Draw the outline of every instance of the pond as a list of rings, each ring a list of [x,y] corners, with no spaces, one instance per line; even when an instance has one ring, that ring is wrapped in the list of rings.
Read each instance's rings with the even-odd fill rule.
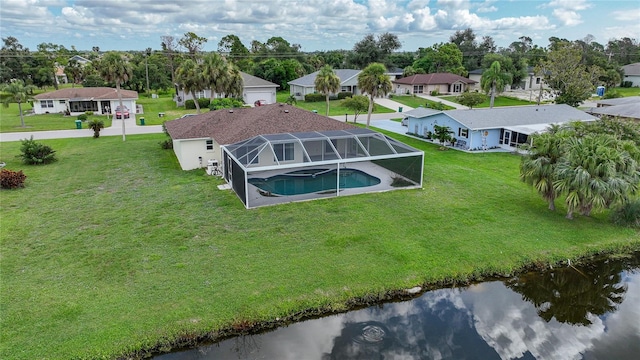
[[[410,301],[388,303],[363,309],[297,323],[262,334],[239,337],[189,350],[156,356],[156,360],[240,359],[494,359],[638,359],[640,352],[640,252],[628,257],[602,261],[579,267],[567,266],[542,272],[532,272],[506,280],[485,282],[462,288],[449,288],[429,291]]]

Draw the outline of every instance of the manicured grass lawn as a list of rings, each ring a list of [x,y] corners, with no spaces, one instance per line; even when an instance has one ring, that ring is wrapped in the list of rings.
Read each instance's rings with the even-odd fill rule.
[[[436,102],[428,100],[415,96],[401,96],[395,95],[390,99],[403,104],[413,108],[417,108],[420,106],[426,107],[428,104],[432,105],[436,103]],[[454,109],[454,108],[443,104],[445,110]]]
[[[294,106],[310,111],[316,110],[320,115],[325,115],[326,111],[326,101],[314,102],[306,102],[300,99]],[[341,100],[330,100],[330,105],[329,116],[337,116],[346,114],[353,115],[353,111],[346,108],[340,104]],[[378,105],[374,105],[374,109],[373,113],[393,113],[398,109],[391,109]],[[288,91],[279,91],[277,94],[277,102],[285,103],[290,94]]]
[[[497,96],[494,100],[494,107],[512,106],[531,105],[535,105],[537,102],[532,102],[515,98],[503,96]],[[479,105],[475,106],[475,108],[488,108],[490,105],[490,98],[491,97],[487,96],[487,100]],[[457,103],[456,96],[442,96],[443,99],[451,101]]]
[[[145,117],[145,124],[150,125],[160,125],[166,121],[175,119],[187,113],[196,113],[196,109],[185,109],[185,107],[177,107],[171,95],[162,95],[158,98],[154,99],[141,95],[140,96],[136,103],[143,106],[144,114],[138,114],[136,118]],[[207,112],[210,110],[208,109],[201,109],[201,112]],[[164,117],[159,116],[160,113],[165,113]]]
[[[35,131],[58,130],[67,130],[76,129],[75,120],[77,120],[77,116],[65,116],[61,114],[52,114],[32,115],[24,116],[25,128],[21,127],[21,121],[17,104],[10,104],[8,108],[0,106],[0,132],[14,132]],[[94,115],[89,117],[88,120],[97,119],[104,121],[106,127],[110,127],[112,121],[111,117],[105,116]],[[32,109],[29,104],[22,104],[23,111]],[[83,123],[83,128],[87,128],[86,123]]]
[[[634,96],[640,96],[640,88],[638,87],[624,88],[620,87],[617,87],[613,89],[620,94],[625,97]]]
[[[425,151],[424,187],[420,190],[405,190],[343,197],[246,210],[233,192],[216,189],[222,180],[204,175],[204,170],[181,171],[173,152],[159,149],[163,134],[128,136],[126,143],[115,137],[50,140],[42,141],[56,149],[59,161],[47,166],[23,166],[15,158],[21,143],[0,143],[0,154],[10,170],[23,169],[28,177],[25,189],[1,191],[0,288],[0,359],[114,358],[124,353],[168,343],[178,338],[208,333],[234,324],[285,317],[306,308],[345,309],[349,299],[422,284],[464,279],[485,274],[508,273],[533,262],[556,261],[605,250],[640,249],[640,232],[610,225],[605,214],[566,220],[560,200],[558,212],[550,212],[538,195],[518,179],[519,156],[502,153],[470,154],[454,151],[438,151],[438,146],[398,135],[393,136]]]

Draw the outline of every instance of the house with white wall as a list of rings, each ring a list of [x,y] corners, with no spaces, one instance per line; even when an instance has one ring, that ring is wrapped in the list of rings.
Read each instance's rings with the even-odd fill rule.
[[[243,81],[243,100],[245,104],[251,105],[260,100],[264,100],[264,103],[271,104],[276,102],[276,93],[279,85],[246,73],[240,71]],[[185,90],[176,85],[175,88],[176,94],[174,97],[174,101],[176,102],[176,106],[184,106],[185,101],[193,99],[193,95],[184,91]],[[212,97],[212,89],[204,89],[204,90],[196,92],[196,98],[220,98],[226,96],[223,94],[218,94],[214,92]]]
[[[114,114],[117,106],[119,106],[119,99],[115,88],[101,87],[91,87],[87,88],[71,88],[61,89],[41,94],[34,96],[33,105],[33,110],[35,114],[57,113],[68,113],[72,115],[83,113],[90,111],[96,114]],[[130,109],[132,115],[136,110],[136,101],[139,95],[136,91],[120,89],[123,105]]]

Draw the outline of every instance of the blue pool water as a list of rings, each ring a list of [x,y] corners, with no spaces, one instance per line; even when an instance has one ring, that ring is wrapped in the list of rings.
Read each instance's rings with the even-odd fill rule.
[[[263,191],[275,195],[295,195],[335,190],[337,183],[336,177],[337,173],[337,169],[306,169],[304,170],[299,170],[266,178],[249,178],[248,182]],[[339,185],[341,189],[365,187],[376,185],[380,183],[380,179],[357,169],[340,169],[340,176]]]

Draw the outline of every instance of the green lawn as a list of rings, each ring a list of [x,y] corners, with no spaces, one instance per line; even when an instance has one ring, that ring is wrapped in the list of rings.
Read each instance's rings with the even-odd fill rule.
[[[420,106],[426,107],[428,105],[433,105],[438,102],[436,102],[424,99],[420,97],[414,96],[399,95],[395,95],[390,99],[392,100],[408,106],[413,108],[417,108]],[[445,110],[455,109],[453,107],[442,104]]]
[[[145,117],[145,124],[150,125],[160,125],[165,121],[176,119],[185,114],[190,113],[196,114],[196,109],[185,109],[185,107],[177,107],[173,99],[171,94],[167,95],[162,95],[158,98],[155,99],[144,96],[140,96],[136,103],[142,105],[144,114],[137,115],[137,117]],[[208,109],[201,109],[201,112],[207,112],[210,110]],[[158,116],[160,113],[164,113],[163,117]]]
[[[316,110],[320,115],[325,115],[326,111],[326,101],[314,102],[306,102],[302,100],[296,102],[295,106],[310,111]],[[337,116],[346,114],[353,115],[353,111],[346,108],[340,104],[341,100],[330,100],[330,107],[329,116]],[[385,107],[377,105],[374,105],[374,109],[373,113],[393,113],[398,109],[389,109]],[[277,102],[285,102],[290,95],[288,91],[279,91],[277,94]]]
[[[515,98],[503,96],[497,96],[494,100],[494,107],[512,106],[531,105],[535,105],[537,102],[532,102]],[[486,101],[474,107],[475,108],[488,108],[490,105],[490,98],[488,95]],[[450,101],[458,103],[456,96],[443,96],[440,98]]]
[[[10,104],[8,108],[0,106],[0,132],[4,133],[9,132],[39,131],[54,130],[65,130],[76,129],[75,120],[77,120],[77,116],[65,116],[61,114],[24,115],[25,128],[21,127],[21,121],[17,104]],[[89,117],[88,120],[97,119],[104,121],[106,127],[111,126],[112,120],[110,116],[104,116],[94,115]],[[29,104],[22,104],[22,108],[23,112],[32,108]],[[85,122],[82,128],[88,128]]]
[[[25,166],[17,163],[18,142],[0,143],[0,152],[9,169],[24,171],[28,178],[24,190],[1,190],[0,287],[0,359],[114,358],[126,353],[208,333],[236,324],[286,317],[304,309],[344,310],[353,297],[380,296],[391,290],[513,271],[527,264],[551,262],[607,250],[640,249],[640,232],[611,225],[605,213],[566,221],[560,200],[558,212],[548,212],[546,203],[518,178],[519,156],[502,153],[470,154],[454,151],[438,151],[438,146],[398,135],[393,136],[425,151],[424,189],[357,195],[246,210],[233,192],[216,188],[223,181],[204,175],[204,170],[181,171],[173,152],[159,149],[164,134],[128,136],[125,143],[118,137],[49,140],[42,142],[56,149],[59,161],[47,166]]]
[[[624,97],[635,96],[640,96],[640,88],[638,87],[625,88],[619,87],[617,87],[613,89]]]

